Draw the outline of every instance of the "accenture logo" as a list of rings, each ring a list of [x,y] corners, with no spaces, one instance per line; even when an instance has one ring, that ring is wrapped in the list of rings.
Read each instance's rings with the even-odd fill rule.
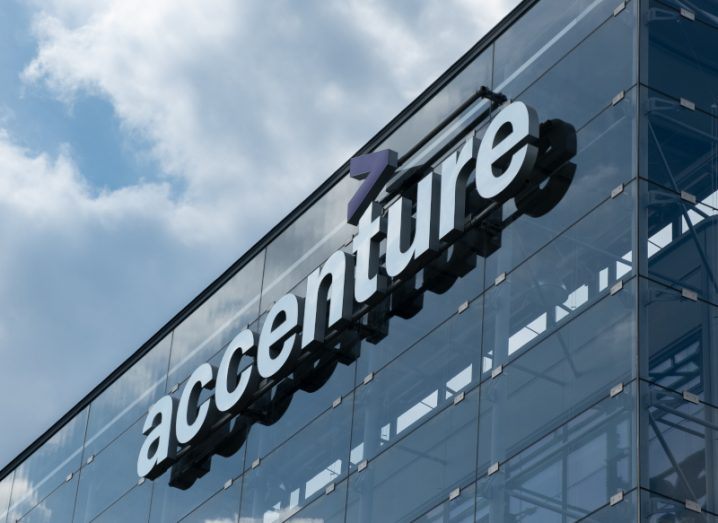
[[[328,380],[337,363],[349,364],[356,358],[361,339],[376,343],[386,334],[386,322],[391,315],[410,317],[420,310],[420,300],[410,299],[426,291],[443,292],[475,266],[476,256],[485,256],[499,248],[501,224],[492,217],[502,204],[514,197],[518,212],[536,217],[550,211],[567,191],[576,167],[569,161],[576,153],[575,129],[556,119],[539,124],[536,112],[520,101],[504,105],[488,126],[481,141],[471,136],[435,170],[428,168],[419,181],[399,190],[385,207],[377,199],[399,168],[397,153],[387,149],[350,159],[350,177],[363,181],[347,206],[347,221],[357,227],[350,252],[336,251],[306,279],[305,298],[288,292],[272,305],[258,333],[245,328],[227,346],[218,367],[205,363],[193,370],[178,399],[166,394],[150,407],[143,427],[144,441],[137,460],[137,475],[153,480],[172,467],[170,485],[185,489],[209,470],[212,454],[230,455],[240,449],[253,423],[271,425],[283,414],[296,390],[315,391]],[[416,287],[416,274],[425,271],[421,287]],[[383,303],[381,314],[369,314]]]

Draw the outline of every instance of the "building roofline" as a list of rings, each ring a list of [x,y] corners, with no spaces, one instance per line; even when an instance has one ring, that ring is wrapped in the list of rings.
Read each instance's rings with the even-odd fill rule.
[[[226,270],[177,313],[143,344],[68,411],[6,465],[0,471],[0,481],[7,476],[74,418],[95,399],[204,303],[211,296],[323,196],[348,172],[349,161],[347,159],[337,170],[273,227]],[[519,4],[500,21],[386,125],[352,156],[357,156],[370,151],[379,145],[429,101],[475,58],[489,46],[518,19],[540,0],[522,0]]]

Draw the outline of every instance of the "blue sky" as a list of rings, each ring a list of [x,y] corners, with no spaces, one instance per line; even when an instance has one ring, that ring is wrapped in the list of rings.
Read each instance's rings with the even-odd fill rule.
[[[15,428],[0,437],[0,466],[10,460],[82,397],[319,184],[513,7],[518,0],[468,0],[303,2],[244,0],[4,0],[0,5],[0,357],[0,419]]]

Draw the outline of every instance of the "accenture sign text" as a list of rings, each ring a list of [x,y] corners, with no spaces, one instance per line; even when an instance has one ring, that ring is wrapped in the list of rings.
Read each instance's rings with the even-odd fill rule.
[[[187,489],[195,479],[208,471],[212,454],[230,455],[241,447],[252,423],[272,424],[284,413],[295,390],[313,391],[325,383],[338,362],[348,363],[355,359],[359,339],[377,342],[383,331],[372,319],[372,309],[388,301],[383,318],[393,315],[409,317],[417,312],[416,301],[401,298],[425,290],[441,292],[474,266],[476,254],[485,256],[499,247],[484,222],[501,204],[514,197],[518,211],[535,217],[549,211],[565,193],[576,166],[567,162],[575,153],[575,132],[571,126],[555,119],[540,125],[535,111],[519,101],[506,105],[490,123],[481,142],[472,136],[440,164],[439,174],[428,168],[421,179],[388,204],[386,209],[375,200],[397,168],[397,154],[387,149],[350,160],[350,176],[364,180],[348,206],[348,221],[358,226],[350,252],[337,251],[307,278],[305,299],[289,293],[277,300],[267,314],[259,334],[245,328],[227,345],[218,368],[204,362],[190,375],[178,399],[167,394],[150,407],[142,430],[146,437],[137,460],[137,475],[154,480],[172,466],[170,485]],[[425,268],[421,289],[416,289],[416,274]]]

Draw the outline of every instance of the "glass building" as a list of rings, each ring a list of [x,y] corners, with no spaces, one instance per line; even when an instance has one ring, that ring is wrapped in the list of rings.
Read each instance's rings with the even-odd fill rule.
[[[191,372],[203,362],[217,364],[227,343],[244,327],[260,328],[271,305],[287,291],[302,295],[307,276],[338,249],[350,250],[355,228],[346,221],[347,203],[359,185],[345,164],[318,189],[61,420],[0,472],[0,522],[179,521],[216,522],[569,522],[718,522],[718,358],[713,328],[718,328],[718,75],[718,3],[712,0],[526,0],[358,152],[395,149],[403,176],[436,168],[471,136],[481,137],[500,108],[477,94],[482,86],[535,108],[541,122],[558,118],[576,128],[575,168],[561,197],[546,213],[522,214],[513,199],[490,212],[477,226],[484,250],[467,256],[461,274],[442,274],[431,264],[351,326],[352,357],[323,362],[321,384],[282,394],[274,386],[276,417],[271,424],[253,423],[236,441],[192,465],[198,478],[179,489],[169,485],[174,468],[153,480],[138,479],[136,464],[148,407],[167,393],[177,398]]]

